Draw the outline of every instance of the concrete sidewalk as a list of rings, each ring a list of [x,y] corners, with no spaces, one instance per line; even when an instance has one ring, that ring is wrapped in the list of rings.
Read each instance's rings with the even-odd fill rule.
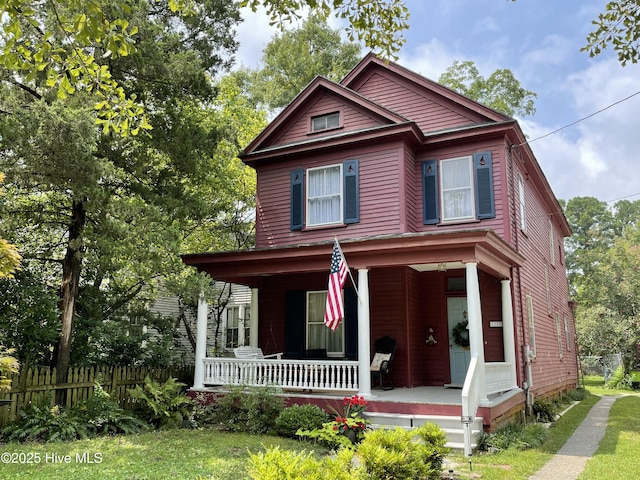
[[[595,453],[606,430],[610,408],[619,397],[615,396],[607,396],[601,398],[592,408],[585,419],[557,454],[535,474],[528,480],[575,480],[583,470],[588,459]]]

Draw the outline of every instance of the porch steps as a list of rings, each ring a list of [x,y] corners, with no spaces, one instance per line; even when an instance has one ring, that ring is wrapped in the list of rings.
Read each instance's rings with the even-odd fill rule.
[[[428,422],[436,424],[445,431],[448,440],[446,446],[454,450],[464,451],[464,434],[460,417],[456,416],[432,415],[391,413],[373,412],[365,412],[364,415],[369,422],[371,427],[375,429],[380,428],[386,428],[391,429],[399,427],[409,430]],[[472,425],[472,448],[475,449],[483,432],[483,421],[482,417],[476,417]]]

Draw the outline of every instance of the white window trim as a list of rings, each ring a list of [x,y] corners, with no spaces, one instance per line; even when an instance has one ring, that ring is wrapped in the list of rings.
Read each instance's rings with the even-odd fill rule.
[[[316,290],[314,291],[307,291],[306,294],[305,317],[305,348],[309,349],[309,309],[309,298],[311,294],[322,294],[326,298],[327,294],[327,290]],[[327,357],[332,357],[341,358],[345,356],[345,331],[344,327],[345,319],[342,319],[337,328],[340,330],[342,338],[341,351],[329,351],[327,348]],[[320,322],[314,322],[314,324],[321,323],[329,332],[329,328],[325,326],[323,320]]]
[[[310,120],[311,123],[310,128],[312,133],[319,132],[336,128],[339,128],[341,124],[341,116],[339,111],[329,113],[320,115],[312,116]],[[314,129],[315,121],[321,119],[325,119],[325,126],[321,128]],[[328,126],[328,118],[336,116],[338,121],[336,125]]]
[[[475,177],[473,163],[473,157],[471,155],[466,156],[444,159],[440,161],[439,170],[440,204],[440,211],[442,223],[453,223],[461,221],[476,219],[476,202]],[[464,159],[468,161],[470,183],[469,187],[471,191],[471,214],[466,216],[447,218],[445,214],[446,210],[445,201],[444,176],[444,165],[448,162],[461,160]]]
[[[550,261],[551,265],[555,265],[555,241],[554,236],[553,223],[551,219],[549,219],[549,232],[550,254]]]
[[[527,313],[528,318],[529,340],[529,346],[531,353],[535,358],[536,352],[535,327],[535,322],[533,304],[533,298],[529,293],[526,297]]]
[[[222,344],[224,349],[228,350],[232,347],[227,347],[227,336],[229,312],[234,309],[238,308],[238,316],[239,320],[238,325],[238,346],[245,346],[245,329],[251,329],[251,324],[250,317],[245,319],[245,315],[248,309],[250,315],[250,304],[234,304],[232,305],[227,305],[223,312]]]
[[[563,359],[564,355],[563,347],[562,334],[562,330],[560,322],[560,314],[557,312],[555,312],[555,318],[557,335],[558,347],[559,355],[560,359]]]
[[[566,350],[571,352],[572,348],[570,337],[570,333],[568,319],[567,315],[566,314],[562,317],[564,317],[564,324],[566,343]]]
[[[527,230],[526,213],[526,209],[525,190],[523,177],[519,173],[518,178],[519,201],[520,223],[520,227],[522,231],[526,232]]]
[[[344,180],[343,165],[339,163],[325,166],[311,168],[307,169],[305,177],[306,178],[305,201],[305,209],[306,225],[309,227],[318,227],[332,225],[339,225],[344,223]],[[336,221],[321,223],[312,223],[310,218],[311,214],[311,209],[309,204],[310,200],[309,194],[310,188],[309,184],[311,175],[310,172],[328,169],[338,167],[340,172],[339,175],[339,193],[334,195],[339,196],[339,217]],[[314,197],[318,199],[323,197]]]

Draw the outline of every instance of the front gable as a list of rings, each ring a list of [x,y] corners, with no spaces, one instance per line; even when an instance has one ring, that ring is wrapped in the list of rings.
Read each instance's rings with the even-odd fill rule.
[[[372,54],[370,54],[342,80],[341,84],[369,99],[415,122],[424,133],[478,124],[493,123],[507,121],[509,117],[480,104],[456,92],[396,64],[385,62]]]
[[[334,82],[322,77],[318,77],[313,81],[245,148],[241,158],[246,159],[252,155],[271,149],[314,142],[324,138],[382,127],[407,123],[407,119]],[[330,127],[322,129],[315,129],[313,120],[326,115],[334,115],[334,120]]]

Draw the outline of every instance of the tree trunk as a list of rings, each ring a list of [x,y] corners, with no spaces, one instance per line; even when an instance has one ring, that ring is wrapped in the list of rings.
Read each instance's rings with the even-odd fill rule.
[[[55,364],[57,372],[57,383],[65,383],[70,361],[71,341],[76,302],[79,289],[79,283],[82,263],[81,254],[82,248],[80,239],[86,220],[86,212],[82,201],[73,201],[72,208],[71,222],[69,226],[69,233],[65,257],[62,262],[63,268],[62,281],[60,289],[60,307],[61,333],[56,353]]]

